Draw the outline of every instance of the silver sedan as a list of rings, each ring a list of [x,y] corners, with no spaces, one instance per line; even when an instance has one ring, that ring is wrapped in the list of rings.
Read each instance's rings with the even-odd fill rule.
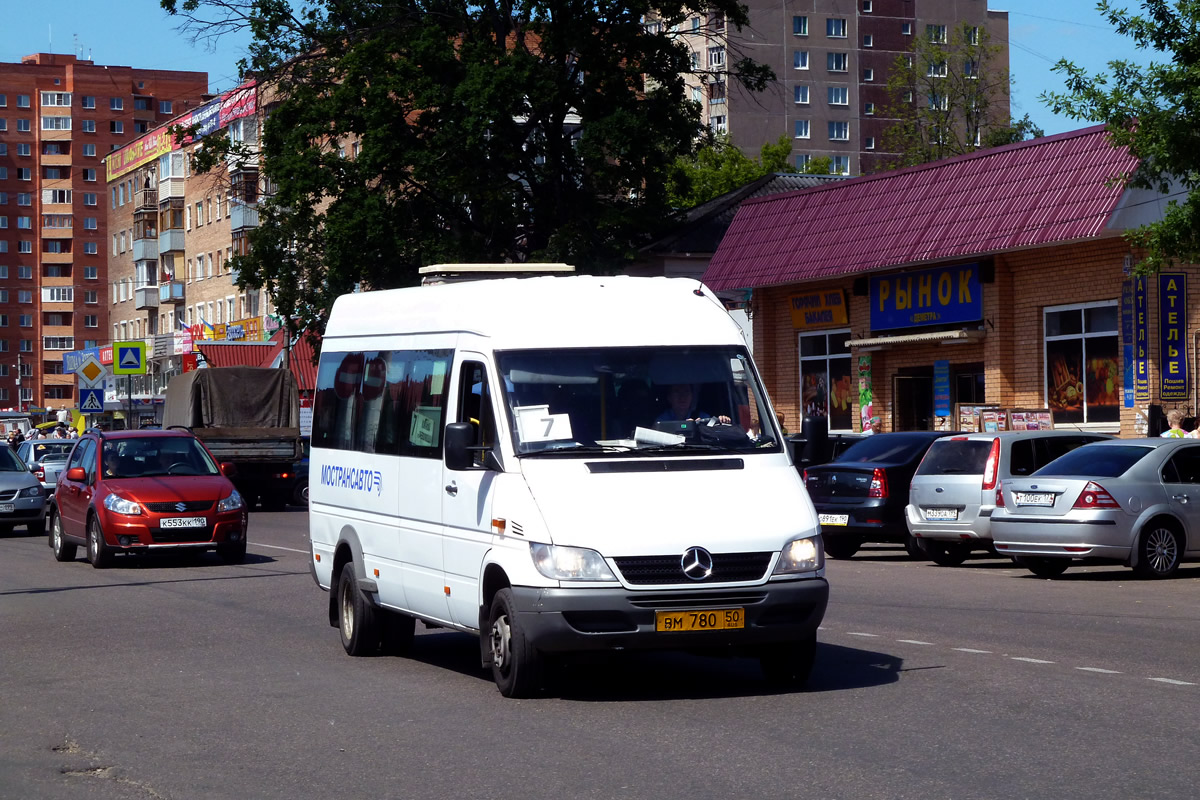
[[[1113,440],[1085,445],[1049,463],[1030,477],[1005,480],[998,494],[998,506],[991,519],[996,550],[1039,576],[1052,577],[1062,574],[1074,559],[1095,559],[1131,566],[1139,577],[1162,578],[1172,575],[1184,559],[1200,558],[1200,440],[1172,439]]]

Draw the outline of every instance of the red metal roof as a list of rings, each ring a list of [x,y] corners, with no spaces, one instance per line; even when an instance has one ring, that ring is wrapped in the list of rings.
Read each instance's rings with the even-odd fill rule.
[[[210,341],[201,341],[196,343],[199,351],[203,356],[209,367],[246,366],[260,366],[264,358],[272,348],[271,343],[237,343]]]
[[[704,275],[703,282],[714,290],[764,287],[884,269],[897,266],[982,255],[1016,248],[1090,238],[1102,233],[1121,196],[1123,189],[1104,185],[1109,178],[1134,169],[1136,159],[1106,142],[1103,126],[1096,126],[900,170],[747,201],[741,206]]]
[[[307,334],[302,334],[293,346],[289,355],[289,366],[297,382],[299,391],[314,391],[316,382],[316,367],[314,363],[314,351],[308,340]],[[264,356],[260,365],[269,366],[275,363],[283,348],[283,329],[279,329],[273,336],[270,343],[270,351]]]

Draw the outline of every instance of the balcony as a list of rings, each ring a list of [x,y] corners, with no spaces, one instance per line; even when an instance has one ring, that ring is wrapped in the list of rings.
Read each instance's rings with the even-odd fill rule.
[[[135,287],[135,306],[137,310],[157,309],[160,304],[159,286],[150,286],[148,287]]]
[[[42,154],[40,158],[41,165],[45,166],[72,167],[72,156],[69,154]]]
[[[159,256],[159,241],[156,237],[146,239],[134,239],[132,249],[132,257],[134,261],[158,260]]]
[[[185,303],[185,284],[181,281],[165,281],[158,287],[159,293],[159,299],[162,304],[169,304],[180,305]]]
[[[170,253],[182,253],[185,249],[185,231],[182,229],[172,229],[160,230],[157,242],[157,250],[159,255]]]
[[[73,229],[69,227],[56,228],[43,226],[41,232],[42,239],[69,239],[73,237]]]
[[[135,191],[135,210],[151,209],[157,212],[158,208],[158,192],[157,188],[143,188]]]
[[[259,221],[258,209],[256,205],[247,204],[243,202],[235,200],[231,201],[230,230],[238,230],[248,228],[254,228],[258,227]]]
[[[168,198],[184,198],[184,177],[172,177],[168,178],[160,179],[158,189],[159,203]]]
[[[73,254],[70,252],[57,253],[51,252],[42,252],[40,258],[42,264],[65,264],[69,265],[73,263]]]
[[[69,386],[75,384],[76,377],[73,373],[69,374],[59,374],[47,373],[43,375],[43,383],[48,386]]]

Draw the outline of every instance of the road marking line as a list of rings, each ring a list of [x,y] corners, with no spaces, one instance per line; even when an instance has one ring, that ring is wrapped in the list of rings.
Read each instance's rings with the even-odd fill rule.
[[[895,640],[901,643],[908,643],[918,645],[922,645],[931,646],[935,643],[925,641],[906,639]]]
[[[980,654],[990,654],[994,651],[989,651],[985,650],[968,648],[951,648],[954,650],[967,653]]]
[[[1077,667],[1074,669],[1104,674],[1123,674],[1122,672],[1114,670],[1090,667]]]
[[[305,554],[309,554],[310,550],[302,550],[291,548],[271,545],[255,542],[249,543],[256,547],[261,547],[284,550],[286,551]]]
[[[1026,657],[1009,657],[1013,660],[1021,661],[1030,663],[1045,664],[1053,664],[1057,662],[1052,661],[1044,660]]]
[[[1149,678],[1149,680],[1159,682],[1175,685],[1187,686],[1196,685],[1195,683],[1188,682],[1165,678]]]
[[[874,638],[878,638],[878,635],[870,633],[858,632],[847,632],[847,635]]]

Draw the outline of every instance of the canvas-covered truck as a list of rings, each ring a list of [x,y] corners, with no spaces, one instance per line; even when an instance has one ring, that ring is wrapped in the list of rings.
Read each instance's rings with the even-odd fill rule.
[[[282,508],[289,498],[293,487],[292,468],[302,457],[298,388],[292,372],[283,369],[237,366],[200,369],[176,376],[168,383],[163,414],[163,428],[178,426],[191,430],[219,462],[235,464],[233,482],[250,506],[258,500],[267,508]]]

